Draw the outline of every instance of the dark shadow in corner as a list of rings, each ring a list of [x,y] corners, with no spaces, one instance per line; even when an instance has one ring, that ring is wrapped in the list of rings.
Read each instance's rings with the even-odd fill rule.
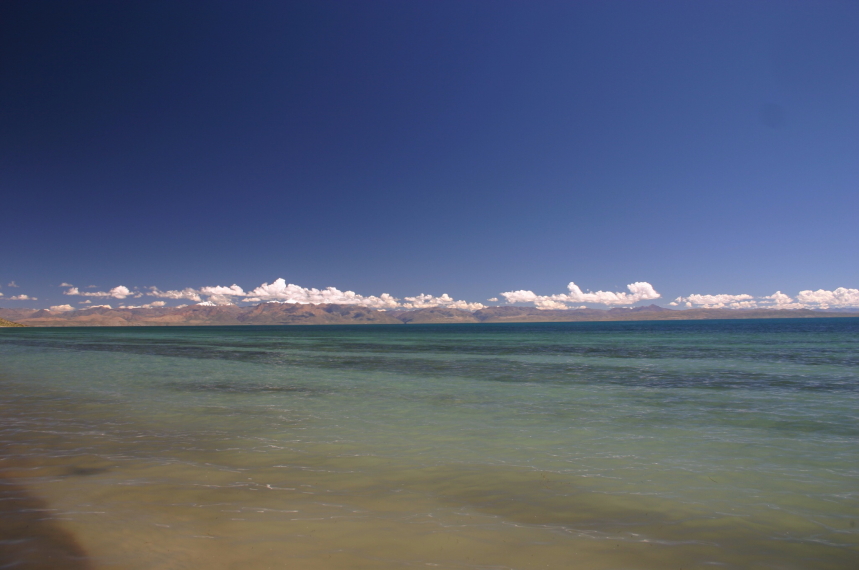
[[[93,567],[87,559],[86,553],[71,534],[51,520],[47,506],[43,501],[29,494],[25,488],[10,478],[0,475],[0,568],[19,568],[23,570],[91,570]]]

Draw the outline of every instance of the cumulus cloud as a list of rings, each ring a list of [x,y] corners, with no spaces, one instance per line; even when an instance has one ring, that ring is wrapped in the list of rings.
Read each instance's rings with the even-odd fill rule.
[[[426,294],[422,294],[414,297],[404,297],[405,303],[401,303],[401,307],[409,309],[415,309],[439,307],[461,309],[473,311],[485,308],[485,305],[475,302],[471,303],[461,300],[455,300],[445,293],[438,297]]]
[[[204,287],[200,288],[200,292],[205,295],[239,296],[245,296],[246,294],[240,286],[234,284],[228,287],[224,286]]]
[[[74,287],[73,285],[69,283],[64,282],[59,285],[61,287]]]
[[[694,294],[687,297],[678,297],[668,305],[674,306],[683,305],[690,308],[696,307],[701,308],[753,308],[758,306],[753,296],[746,294],[724,294],[710,295]]]
[[[547,296],[538,295],[529,290],[522,290],[500,293],[508,303],[532,303],[539,309],[565,309],[569,308],[568,304],[590,303],[608,305],[630,305],[640,301],[656,299],[661,296],[649,282],[637,282],[627,285],[628,292],[612,292],[608,291],[584,292],[573,281],[567,285],[569,293],[556,294]]]
[[[822,289],[815,291],[808,290],[800,291],[795,298],[778,291],[771,295],[756,297],[746,294],[732,295],[728,294],[710,295],[690,295],[686,297],[679,297],[669,304],[675,306],[684,305],[691,308],[759,308],[786,309],[818,309],[841,308],[854,308],[859,307],[859,289],[851,289],[842,287],[831,291]]]
[[[423,294],[415,297],[406,297],[403,301],[388,294],[364,296],[349,290],[345,291],[332,287],[321,289],[304,287],[287,282],[281,277],[270,283],[264,283],[248,292],[236,284],[229,286],[216,285],[202,287],[198,289],[188,288],[181,290],[161,291],[153,286],[147,294],[151,296],[174,299],[187,299],[206,306],[232,304],[236,302],[272,302],[298,304],[334,304],[355,305],[378,309],[442,307],[459,308],[473,311],[485,307],[480,303],[472,303],[454,299],[446,294],[437,297]]]
[[[85,297],[79,304],[92,305],[90,298],[136,299],[146,296],[169,300],[185,300],[204,305],[224,305],[238,302],[249,303],[272,302],[302,304],[336,304],[355,305],[384,310],[393,309],[417,309],[435,307],[457,308],[472,311],[485,308],[484,304],[455,299],[446,293],[439,296],[424,294],[399,299],[387,293],[367,296],[331,287],[321,289],[301,287],[280,278],[247,291],[236,284],[228,286],[218,285],[162,291],[155,286],[142,291],[121,285],[106,291],[83,291],[69,283],[63,282],[64,295]],[[677,297],[670,306],[689,308],[720,308],[743,309],[761,308],[784,309],[828,309],[859,308],[859,289],[839,288],[832,290],[803,290],[793,297],[778,291],[771,295],[756,297],[749,294],[695,294]],[[657,299],[662,297],[649,282],[635,282],[627,285],[627,291],[583,291],[575,282],[569,282],[566,293],[539,295],[529,290],[510,291],[499,294],[507,303],[528,303],[540,309],[558,309],[587,308],[585,304],[615,306],[632,305],[640,301]],[[140,305],[123,304],[120,308],[149,308],[166,306],[166,302],[160,300]],[[3,299],[21,301],[38,299],[22,294]],[[498,303],[499,297],[492,297],[487,302]],[[95,305],[87,308],[107,307],[111,305]],[[72,305],[57,305],[51,308],[68,307]],[[8,286],[17,287],[13,281]]]
[[[121,305],[117,308],[124,309],[133,309],[142,308],[146,309],[151,308],[157,308],[164,307],[167,303],[164,301],[156,301],[147,304],[139,305]]]
[[[379,296],[363,296],[351,291],[342,291],[334,287],[329,287],[324,289],[306,288],[292,284],[287,284],[284,279],[280,278],[270,284],[264,283],[246,294],[249,301],[255,302],[266,301],[274,301],[286,303],[309,304],[338,304],[357,305],[379,309],[391,309],[399,306],[398,300],[389,294],[384,293]]]
[[[822,309],[826,309],[832,307],[836,308],[859,307],[859,289],[852,289],[841,287],[831,291],[821,289],[816,291],[806,290],[798,292],[797,302],[808,305],[815,305]]]
[[[65,295],[95,297],[109,297],[119,299],[124,299],[128,297],[132,297],[139,298],[143,294],[133,292],[123,285],[120,285],[107,291],[82,292],[76,287],[71,287],[62,293]]]
[[[94,305],[86,307],[81,308],[80,310],[88,310],[92,309],[101,308],[112,309],[112,306],[109,304],[102,304],[100,305]]]
[[[568,286],[570,293],[568,296],[570,302],[585,303],[594,303],[610,305],[622,305],[633,304],[640,301],[658,299],[661,295],[647,282],[637,282],[626,285],[630,293],[622,292],[614,292],[598,291],[594,293],[583,293],[577,285],[571,282]]]
[[[75,308],[68,304],[63,304],[65,305],[58,305],[52,306],[51,305],[50,310],[56,312],[66,312],[75,310]]]
[[[218,305],[233,304],[232,297],[243,297],[247,295],[240,286],[233,284],[232,286],[226,287],[227,286],[202,287],[199,292],[208,297],[208,301],[214,304]]]
[[[202,300],[198,291],[192,288],[187,288],[180,290],[175,290],[161,291],[156,287],[150,287],[150,292],[146,293],[146,295],[159,298],[176,299],[174,300],[184,299],[198,302]]]
[[[758,306],[766,308],[783,309],[795,309],[810,308],[807,304],[796,302],[794,299],[780,291],[776,291],[773,295],[765,296],[761,298]]]

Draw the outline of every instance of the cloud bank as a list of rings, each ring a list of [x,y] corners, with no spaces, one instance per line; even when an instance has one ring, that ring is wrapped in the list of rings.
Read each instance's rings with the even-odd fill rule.
[[[640,301],[660,298],[661,296],[649,282],[637,282],[627,285],[628,292],[612,292],[608,291],[584,292],[573,282],[569,282],[568,287],[569,293],[564,293],[545,296],[536,295],[533,291],[527,290],[515,291],[500,293],[508,303],[531,303],[539,309],[568,309],[570,304],[578,305],[585,303],[609,305],[630,305]]]
[[[119,299],[124,299],[128,297],[141,297],[142,293],[134,293],[122,284],[107,291],[82,292],[76,287],[71,287],[62,293],[66,295],[92,297],[107,297]]]
[[[423,294],[414,297],[404,297],[405,303],[399,305],[406,309],[417,309],[439,307],[461,309],[473,311],[485,308],[485,305],[475,302],[470,303],[465,301],[452,299],[449,295],[444,294],[439,297],[435,297],[431,295]]]
[[[688,308],[722,308],[743,309],[760,308],[783,309],[834,309],[855,308],[859,307],[859,289],[852,289],[840,287],[832,291],[820,289],[816,291],[807,290],[801,291],[794,298],[779,291],[767,296],[757,297],[747,294],[690,295],[686,297],[679,297],[670,303],[671,306],[684,306]]]
[[[479,303],[470,303],[452,298],[446,294],[437,297],[424,294],[400,300],[387,293],[376,296],[366,296],[350,291],[343,291],[333,287],[321,289],[304,287],[286,282],[282,277],[270,283],[264,283],[250,291],[244,291],[239,285],[201,287],[197,293],[201,296],[205,296],[210,304],[226,304],[240,301],[256,303],[265,302],[272,302],[296,304],[332,304],[355,305],[376,309],[418,308],[439,307],[461,308],[469,310],[474,310],[485,307]]]
[[[850,289],[841,287],[831,291],[822,290],[812,291],[808,290],[800,291],[796,298],[798,302],[804,304],[816,304],[822,308],[829,308],[854,307],[859,306],[859,289]]]
[[[454,299],[447,294],[437,296],[422,294],[414,297],[396,298],[386,292],[376,296],[366,296],[350,291],[343,291],[333,287],[321,289],[304,287],[286,282],[282,277],[270,283],[264,283],[248,292],[236,284],[228,286],[218,285],[164,291],[154,286],[142,291],[133,291],[123,285],[119,285],[107,291],[83,291],[69,284],[63,284],[69,287],[63,294],[65,295],[122,299],[148,296],[162,299],[185,300],[207,305],[224,305],[242,302],[251,303],[270,302],[300,304],[335,304],[354,305],[383,310],[402,308],[410,309],[436,307],[460,308],[473,311],[485,307],[483,304]],[[163,306],[165,302],[154,302],[147,305],[131,306],[123,306],[127,308]]]
[[[160,308],[166,305],[166,301],[156,301],[147,304],[139,305],[121,305],[117,308],[124,309],[136,309],[141,308],[145,309],[154,308]]]
[[[118,285],[106,291],[84,291],[65,282],[63,295],[86,297],[78,304],[91,304],[90,298],[127,300],[148,297],[159,299],[148,303],[121,305],[121,308],[150,308],[167,306],[166,300],[183,300],[206,305],[271,302],[297,304],[334,304],[353,305],[382,310],[403,309],[407,310],[439,307],[473,311],[487,307],[482,303],[456,299],[445,293],[438,296],[427,294],[397,298],[387,293],[365,296],[349,290],[344,291],[334,287],[320,289],[302,287],[279,278],[270,283],[264,283],[248,291],[237,285],[216,285],[170,290],[162,290],[154,286],[142,289]],[[678,308],[783,309],[836,309],[859,308],[859,289],[839,288],[832,290],[803,290],[793,296],[777,291],[771,295],[759,296],[744,293],[734,294],[693,294],[678,297],[668,304]],[[649,282],[639,281],[627,285],[627,291],[583,291],[574,281],[568,284],[566,293],[539,295],[530,290],[519,290],[500,293],[500,297],[509,304],[520,303],[532,305],[540,309],[560,309],[583,308],[587,305],[626,306],[662,298]],[[26,295],[3,298],[10,300],[37,300]],[[499,297],[488,298],[489,303],[498,303]],[[56,305],[53,307],[66,307],[70,305]]]
[[[146,293],[147,296],[152,296],[154,297],[178,300],[183,299],[198,302],[202,301],[202,299],[199,292],[191,288],[186,288],[182,290],[175,290],[161,291],[156,287],[150,287],[150,292]]]
[[[726,294],[708,295],[694,294],[687,297],[678,297],[669,304],[672,306],[684,305],[689,308],[695,307],[702,308],[753,308],[757,307],[753,296],[746,294],[740,294],[736,295]]]
[[[301,304],[335,304],[356,305],[379,309],[392,309],[400,306],[399,300],[386,293],[376,296],[363,296],[352,291],[342,291],[334,287],[329,287],[324,289],[306,288],[293,284],[287,284],[284,279],[280,278],[270,284],[264,283],[251,291],[243,294],[248,302],[275,302]],[[220,296],[240,296],[241,287],[234,285],[230,287],[208,288],[215,294],[210,296],[209,300],[217,303]],[[235,291],[232,295],[228,290]]]

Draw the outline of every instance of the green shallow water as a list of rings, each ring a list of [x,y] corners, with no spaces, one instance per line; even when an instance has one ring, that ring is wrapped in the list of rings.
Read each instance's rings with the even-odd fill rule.
[[[0,527],[0,563],[49,568],[59,560],[68,568],[655,568],[853,568],[859,554],[859,318],[741,321],[319,327],[0,329],[0,443],[4,506]]]

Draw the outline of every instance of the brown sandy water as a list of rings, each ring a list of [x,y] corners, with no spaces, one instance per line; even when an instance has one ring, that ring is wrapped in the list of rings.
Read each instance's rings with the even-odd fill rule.
[[[369,454],[367,449],[345,443],[300,444],[292,448],[250,443],[254,435],[222,438],[188,429],[154,431],[115,401],[73,403],[44,393],[3,404],[4,428],[0,465],[3,483],[1,567],[93,569],[270,568],[589,568],[850,568],[857,551],[791,541],[786,528],[801,536],[809,532],[807,521],[776,516],[772,523],[784,537],[779,542],[768,539],[767,521],[724,513],[711,513],[662,498],[619,493],[578,477],[517,467],[459,464],[419,466]],[[103,431],[78,430],[77,418],[87,417],[86,426],[104,425]]]

